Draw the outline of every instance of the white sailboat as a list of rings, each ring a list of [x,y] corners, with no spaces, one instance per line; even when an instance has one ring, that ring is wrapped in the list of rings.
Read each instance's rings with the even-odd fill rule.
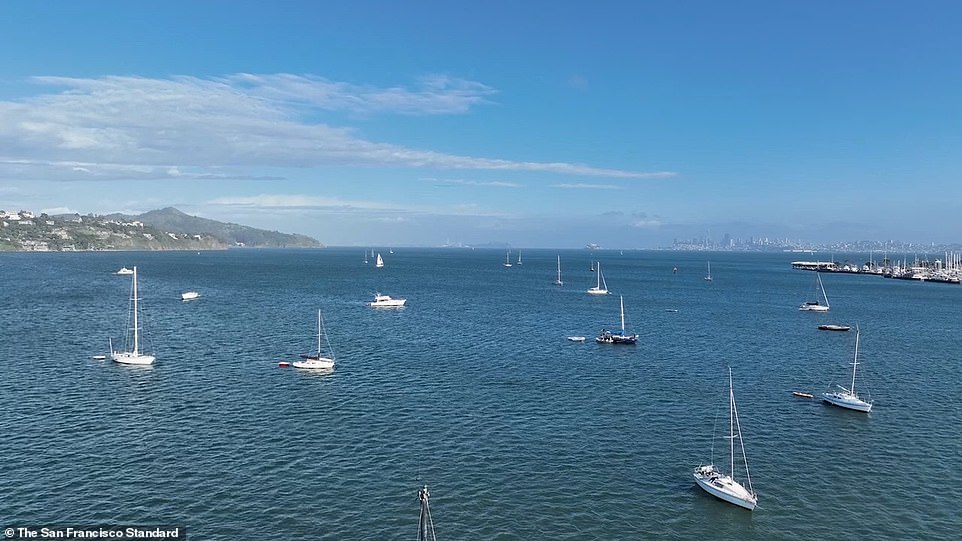
[[[708,268],[707,273],[704,278],[705,281],[712,281],[713,279],[711,272],[710,261],[708,261],[707,266],[708,264]]]
[[[364,264],[368,264],[369,262],[367,254],[367,252],[365,249],[364,254]]]
[[[376,268],[380,268],[384,267],[384,263],[380,253],[377,253],[376,260],[376,265],[375,263]]]
[[[588,294],[597,295],[605,295],[609,294],[605,280],[601,271],[601,266],[599,261],[596,266],[596,286],[591,287],[587,291]]]
[[[830,392],[823,393],[822,397],[825,402],[844,408],[864,412],[870,412],[873,404],[860,399],[855,390],[856,371],[858,362],[858,350],[860,334],[858,327],[856,327],[855,351],[852,366],[853,365],[851,387],[847,389],[839,385],[839,390]]]
[[[694,470],[693,476],[698,486],[710,494],[718,498],[750,510],[754,509],[757,504],[757,496],[751,485],[750,475],[739,424],[733,391],[731,371],[729,367],[729,382],[730,386],[729,397],[729,425],[730,455],[729,474],[724,473],[712,463],[700,466]],[[735,466],[735,439],[739,440],[741,454],[743,459],[747,488],[734,478]]]
[[[623,344],[635,344],[638,338],[638,334],[626,334],[625,329],[625,322],[623,296],[620,296],[620,303],[621,309],[620,316],[621,326],[620,331],[612,331],[607,329],[603,329],[596,338],[596,342],[600,343]]]
[[[429,498],[430,496],[427,485],[424,486],[418,490],[418,498],[420,502],[419,528],[417,541],[437,541],[435,529],[429,505]]]
[[[520,248],[519,249],[517,263],[518,267],[519,266],[523,265],[522,260],[522,252]]]
[[[554,283],[559,286],[563,286],[562,276],[561,273],[560,256],[561,255],[557,256],[557,277]]]
[[[334,353],[327,336],[320,310],[318,310],[317,349],[316,354],[301,354],[301,360],[290,363],[293,367],[303,369],[309,369],[332,370],[335,365],[335,358]],[[322,345],[321,340],[322,332],[327,345],[327,349],[330,353],[330,357],[324,357],[322,354]]]
[[[814,301],[809,301],[802,304],[799,308],[800,311],[812,311],[825,312],[830,310],[830,305],[820,278],[820,273],[816,271],[816,297]],[[819,301],[824,298],[824,305]]]
[[[111,342],[111,359],[116,362],[124,364],[145,365],[151,365],[155,360],[155,356],[145,354],[140,351],[140,341],[138,293],[137,266],[134,266],[131,272],[132,277],[131,300],[131,312],[128,322],[132,321],[132,349],[129,351],[113,351]]]
[[[510,251],[509,249],[506,253],[506,257],[504,265],[504,267],[512,267],[512,265],[510,262]]]

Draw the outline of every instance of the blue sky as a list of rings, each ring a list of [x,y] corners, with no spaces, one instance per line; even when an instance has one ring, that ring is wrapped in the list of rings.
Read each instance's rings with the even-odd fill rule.
[[[962,5],[955,2],[629,2],[262,2],[235,1],[2,2],[0,15],[0,209],[38,212],[135,213],[168,206],[212,219],[313,236],[327,245],[383,246],[498,243],[521,247],[578,247],[593,242],[612,248],[653,248],[695,236],[783,237],[818,242],[867,239],[936,242],[962,242]]]

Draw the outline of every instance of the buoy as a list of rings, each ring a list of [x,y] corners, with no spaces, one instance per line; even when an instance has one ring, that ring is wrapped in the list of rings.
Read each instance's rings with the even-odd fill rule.
[[[283,362],[283,361],[278,363],[278,367],[285,368],[283,367],[288,367],[290,366],[290,362]]]

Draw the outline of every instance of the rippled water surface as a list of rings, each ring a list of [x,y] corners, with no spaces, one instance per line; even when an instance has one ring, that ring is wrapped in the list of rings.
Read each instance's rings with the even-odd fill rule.
[[[790,269],[793,254],[757,254],[524,250],[525,265],[503,268],[503,251],[396,249],[381,270],[364,264],[362,249],[150,253],[1,254],[0,451],[0,520],[7,524],[184,524],[193,539],[415,539],[418,515],[417,486],[428,483],[439,540],[782,539],[954,539],[961,527],[962,474],[955,465],[962,456],[961,287],[835,274],[822,276],[833,309],[827,314],[798,312],[797,305],[813,296],[813,274]],[[751,513],[716,500],[696,488],[690,472],[711,458],[713,429],[726,423],[727,367],[731,369],[759,509]],[[110,273],[137,264],[148,337],[158,362],[148,368],[92,360],[123,337],[130,278]],[[793,397],[793,389],[818,393],[849,379],[855,334],[816,331],[817,323],[861,325],[859,387],[876,402],[868,416]],[[322,310],[338,364],[334,374],[311,374],[276,365],[313,349],[317,308]],[[594,344],[599,328],[618,326],[618,294],[624,295],[628,327],[642,336],[635,347]],[[590,257],[600,258],[612,297],[588,297]],[[409,299],[404,309],[372,309],[366,305],[376,291]],[[560,252],[566,286],[552,285]],[[187,289],[201,292],[201,299],[183,303],[178,295]],[[714,282],[701,280],[710,256]],[[566,341],[568,335],[588,336],[583,344]]]

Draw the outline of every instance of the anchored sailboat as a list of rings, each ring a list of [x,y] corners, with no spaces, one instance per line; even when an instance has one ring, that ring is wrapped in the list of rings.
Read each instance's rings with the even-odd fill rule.
[[[703,465],[695,469],[693,476],[698,486],[713,496],[750,510],[754,509],[757,504],[757,496],[751,485],[750,475],[739,424],[733,391],[731,370],[729,367],[729,382],[730,386],[729,397],[729,434],[728,438],[730,442],[730,467],[728,475],[713,464]],[[735,479],[735,439],[739,440],[741,454],[743,460],[747,488]]]
[[[312,354],[301,354],[301,360],[290,363],[293,367],[303,369],[311,369],[332,370],[335,365],[335,356],[326,332],[320,310],[318,310],[317,345],[316,353]],[[330,353],[330,357],[324,357],[322,354],[322,344],[321,339],[322,333],[327,344],[327,349]]]
[[[131,273],[132,277],[131,310],[128,318],[128,322],[132,322],[132,349],[129,351],[113,351],[111,342],[111,359],[116,362],[124,364],[145,365],[152,364],[155,360],[155,356],[145,354],[140,351],[140,330],[138,296],[138,290],[137,267],[134,266]],[[131,328],[128,328],[128,337],[130,337]]]
[[[855,391],[856,372],[858,361],[858,350],[860,334],[858,327],[856,328],[855,351],[852,366],[853,365],[851,387],[847,389],[841,386],[837,386],[839,390],[837,391],[823,393],[822,397],[825,402],[844,408],[864,412],[870,412],[872,406],[872,402],[867,402],[859,398]]]
[[[814,301],[808,301],[799,306],[799,311],[815,311],[822,312],[829,311],[830,307],[822,282],[820,278],[820,273],[816,271],[816,291],[815,293],[816,297]],[[824,298],[824,305],[819,301]]]
[[[601,266],[599,261],[596,266],[596,286],[591,287],[587,291],[588,294],[597,295],[605,295],[609,294],[605,280],[601,271]]]
[[[638,334],[625,334],[625,322],[623,296],[620,299],[621,310],[620,315],[621,326],[620,331],[612,331],[604,328],[596,338],[596,342],[600,343],[623,344],[635,344],[638,338]]]

